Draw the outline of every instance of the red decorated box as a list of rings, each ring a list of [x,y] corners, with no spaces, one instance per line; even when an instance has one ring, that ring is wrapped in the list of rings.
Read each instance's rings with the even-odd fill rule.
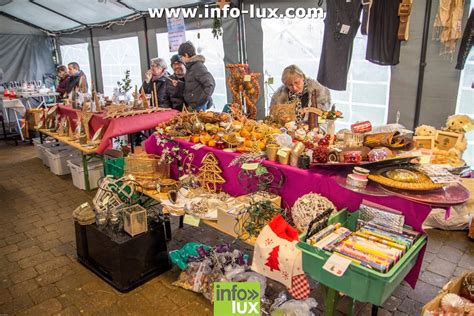
[[[354,133],[366,133],[371,131],[372,130],[372,126],[370,122],[371,121],[364,121],[362,122],[357,122],[351,125],[351,131]]]

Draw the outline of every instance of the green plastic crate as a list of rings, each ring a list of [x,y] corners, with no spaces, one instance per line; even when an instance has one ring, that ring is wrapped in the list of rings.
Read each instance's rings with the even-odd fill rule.
[[[328,272],[322,268],[332,253],[324,250],[320,250],[304,242],[305,236],[300,236],[300,242],[296,245],[302,251],[303,261],[303,270],[312,278],[332,289],[339,291],[358,301],[371,303],[380,307],[399,285],[416,263],[418,255],[420,251],[426,243],[426,236],[422,235],[400,260],[386,273],[381,273],[362,266],[351,263],[343,276],[339,277]],[[346,211],[341,211],[330,217],[329,224],[340,223],[347,228],[353,231],[356,229],[357,220],[359,216],[359,211],[351,213]]]
[[[105,159],[104,162],[105,175],[110,175],[114,177],[115,178],[119,178],[123,176],[124,174],[124,163],[125,161],[123,157],[118,157],[120,158],[110,159]]]

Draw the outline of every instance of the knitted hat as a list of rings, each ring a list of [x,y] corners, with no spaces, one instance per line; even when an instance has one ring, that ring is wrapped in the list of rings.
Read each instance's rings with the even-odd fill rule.
[[[174,63],[182,63],[180,56],[177,54],[176,54],[172,56],[170,60],[171,64],[172,67]]]
[[[192,42],[188,41],[183,43],[179,46],[178,53],[180,56],[184,56],[184,54],[186,54],[190,57],[196,55],[196,50]]]

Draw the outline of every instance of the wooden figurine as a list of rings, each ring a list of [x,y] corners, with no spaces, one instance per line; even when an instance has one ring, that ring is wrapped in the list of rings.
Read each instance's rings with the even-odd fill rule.
[[[156,83],[154,81],[153,86],[153,107],[159,108],[157,93],[156,87]]]
[[[145,94],[143,87],[141,89],[141,96],[143,103],[143,107],[144,109],[148,109],[149,108],[148,101]]]

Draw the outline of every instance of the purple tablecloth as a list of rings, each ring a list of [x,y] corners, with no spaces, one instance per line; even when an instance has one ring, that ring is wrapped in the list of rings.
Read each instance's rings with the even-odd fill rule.
[[[280,191],[282,199],[283,206],[287,207],[291,207],[298,198],[303,195],[311,192],[318,193],[328,198],[335,204],[338,209],[346,208],[350,211],[354,211],[358,209],[363,199],[370,201],[401,211],[405,216],[405,223],[411,226],[418,231],[422,231],[422,224],[430,212],[431,206],[415,202],[396,196],[373,196],[354,192],[344,188],[337,184],[335,178],[338,171],[319,169],[305,170],[265,160],[263,164],[267,166],[278,166],[285,176],[285,181],[283,186]],[[241,168],[235,167],[228,167],[229,163],[239,154],[226,152],[206,146],[196,151],[190,147],[195,144],[182,140],[177,140],[182,148],[188,149],[195,154],[194,164],[199,166],[202,159],[207,152],[213,152],[218,158],[226,182],[222,187],[223,191],[235,196],[244,194],[246,193],[236,179]],[[415,286],[421,267],[424,255],[425,248],[423,248],[418,257],[417,263],[407,276],[406,281],[413,287]],[[156,135],[152,135],[145,143],[145,149],[147,153],[160,154],[161,150],[156,141]]]

